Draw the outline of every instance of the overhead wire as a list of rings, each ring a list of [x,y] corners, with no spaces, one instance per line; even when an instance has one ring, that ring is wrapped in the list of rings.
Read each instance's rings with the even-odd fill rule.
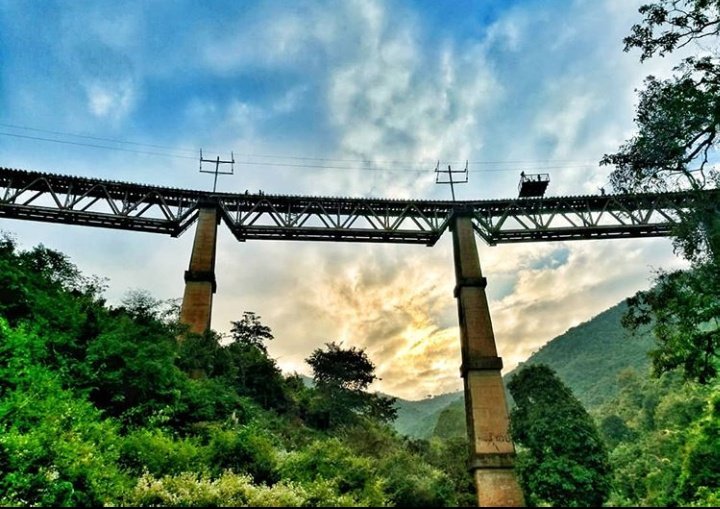
[[[141,142],[94,136],[83,134],[44,129],[0,122],[0,127],[32,131],[63,136],[68,136],[115,143],[149,147],[177,151],[197,153],[200,148],[189,148],[174,146],[151,144]],[[417,161],[397,160],[378,160],[300,156],[292,155],[268,154],[259,154],[251,153],[247,154],[237,153],[238,157],[268,158],[298,160],[333,162],[341,162],[371,164],[414,164],[421,165],[432,164],[437,159],[429,159]],[[469,164],[486,165],[521,164],[560,163],[589,163],[585,160],[564,160],[546,159],[544,160],[514,160],[492,161],[468,161]],[[465,160],[451,161],[442,160],[446,164],[464,164]]]
[[[95,148],[120,151],[132,153],[170,157],[196,160],[195,157],[159,152],[134,150],[121,147],[116,147],[79,142],[75,142],[67,140],[61,140],[25,135],[16,134],[12,133],[0,132],[0,135],[30,140],[50,142]]]
[[[261,154],[238,154],[237,165],[288,168],[302,168],[320,170],[345,170],[387,172],[409,172],[421,174],[427,173],[432,169],[427,167],[434,161],[377,161],[358,159],[343,159]],[[0,136],[70,145],[148,155],[190,160],[196,160],[197,157],[176,153],[176,151],[198,152],[194,149],[154,144],[51,130],[4,123],[0,123],[0,127],[25,130],[61,136],[113,143],[161,149],[168,151],[143,150],[107,145],[5,132],[0,132]],[[515,172],[519,169],[534,171],[552,169],[556,170],[571,169],[596,168],[598,164],[569,164],[573,163],[584,163],[588,161],[570,160],[507,160],[505,161],[443,161],[443,164],[469,164],[481,166],[522,165],[522,168],[492,168],[472,169],[468,170],[473,173],[488,172]],[[318,161],[330,163],[357,163],[365,166],[350,166],[327,164],[293,163],[278,161],[282,159],[300,161]],[[393,164],[415,165],[402,167],[384,168],[379,165],[392,165]],[[272,162],[260,161],[250,161],[254,158],[276,159]]]
[[[113,142],[113,143],[133,145],[172,150],[194,152],[198,151],[194,149],[188,149],[177,147],[172,147],[161,145],[144,143],[140,142],[101,137],[82,134],[37,128],[13,124],[1,123],[0,121],[0,127],[30,131],[56,135],[74,137],[100,141]]]

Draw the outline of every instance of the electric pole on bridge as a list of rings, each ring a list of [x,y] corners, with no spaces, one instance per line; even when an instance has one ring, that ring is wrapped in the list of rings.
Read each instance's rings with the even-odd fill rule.
[[[215,174],[213,188],[213,193],[217,192],[216,191],[217,181],[218,175],[234,175],[234,154],[235,153],[231,152],[231,160],[228,161],[224,160],[220,160],[219,156],[215,159],[207,159],[203,158],[202,148],[200,151],[200,163],[199,172],[204,173]],[[203,162],[211,163],[215,163],[215,167],[214,171],[203,170],[202,165]],[[229,172],[223,172],[219,171],[220,165],[223,164],[230,164],[231,168]]]
[[[440,163],[439,159],[435,168],[436,178],[436,184],[449,184],[451,191],[452,201],[456,201],[454,187],[455,184],[468,183],[468,162],[466,159],[466,164],[464,170],[452,170],[451,165],[448,165],[448,170],[439,170]],[[457,180],[454,180],[452,176],[457,174],[464,175]],[[447,179],[443,180],[440,175],[447,175]]]

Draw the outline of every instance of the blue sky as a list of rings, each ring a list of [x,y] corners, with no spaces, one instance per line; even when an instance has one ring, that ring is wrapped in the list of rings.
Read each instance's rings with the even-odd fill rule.
[[[668,73],[673,63],[662,59],[640,65],[638,55],[622,52],[622,40],[637,17],[639,3],[622,0],[528,1],[357,1],[61,2],[0,0],[0,166],[203,189],[212,187],[211,178],[197,172],[197,149],[210,156],[236,154],[236,175],[220,180],[221,191],[263,190],[268,193],[447,198],[449,189],[434,185],[434,164],[470,160],[470,182],[457,191],[460,199],[514,196],[520,171],[549,170],[552,195],[596,193],[606,182],[609,169],[596,165],[604,153],[612,152],[633,133],[634,90],[646,75]],[[316,347],[332,339],[366,348],[383,379],[378,388],[407,398],[459,389],[459,355],[449,241],[445,238],[432,250],[417,247],[236,242],[222,231],[218,253],[218,288],[213,326],[222,332],[245,310],[257,311],[278,336],[270,350],[286,370],[305,369],[302,360]],[[551,338],[649,284],[653,268],[678,266],[668,239],[521,245],[481,249],[499,348],[509,368]],[[84,271],[109,276],[108,299],[117,303],[128,289],[147,288],[160,298],[180,297],[192,236],[171,239],[142,234],[6,221],[0,225],[27,247],[40,242],[68,253]],[[120,148],[114,150],[28,139],[23,136]],[[71,134],[137,143],[133,144],[81,138]]]

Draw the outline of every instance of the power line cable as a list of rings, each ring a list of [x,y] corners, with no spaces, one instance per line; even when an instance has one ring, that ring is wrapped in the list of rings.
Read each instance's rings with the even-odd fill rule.
[[[321,170],[341,170],[408,173],[429,174],[430,170],[426,169],[370,167],[344,166],[275,162],[249,161],[235,161],[237,165],[285,168],[301,168]],[[146,151],[117,147],[41,137],[4,132],[0,132],[0,135],[36,141],[41,141],[78,146],[126,152],[144,155],[150,155],[192,160],[196,160],[196,157],[153,151]],[[572,169],[595,168],[595,166],[587,165],[563,165],[561,166],[539,166],[535,168],[523,167],[523,169],[536,170],[543,170],[554,169],[559,170]],[[513,172],[517,172],[518,168],[487,168],[483,169],[468,170],[474,173]]]
[[[194,149],[190,149],[160,145],[137,142],[112,138],[107,138],[67,132],[43,129],[4,123],[0,123],[0,127],[38,132],[63,136],[67,136],[100,141],[104,141],[121,144],[125,144],[171,150],[191,152],[198,152]]]
[[[339,162],[355,163],[373,165],[388,164],[431,165],[435,163],[435,159],[424,161],[390,160],[377,160],[338,158],[329,158],[272,154],[238,154],[238,157],[253,158],[266,158],[308,161]],[[190,152],[197,153],[200,149],[193,148],[173,147],[112,138],[107,138],[82,134],[24,126],[14,124],[0,123],[1,127],[26,130],[62,136],[67,136],[114,143],[164,149],[174,151]],[[468,161],[474,165],[502,165],[511,164],[532,165],[544,168],[547,163],[553,163],[552,168],[564,167],[571,163],[590,163],[582,166],[596,165],[594,161],[580,160],[559,160],[548,159],[544,160],[515,160],[493,161]],[[54,141],[60,143],[60,140],[52,140],[39,137],[35,138],[24,136],[29,139],[37,139],[45,141]],[[464,161],[442,161],[448,164],[460,164]],[[105,146],[87,145],[96,148],[113,148]],[[166,153],[161,154],[153,153],[153,155],[171,155]],[[68,143],[80,145],[79,143],[67,141]],[[10,136],[14,136],[9,133],[1,133]],[[14,135],[19,138],[23,135]],[[177,156],[184,158],[190,156]],[[414,171],[427,171],[423,169]]]
[[[141,151],[117,147],[102,145],[91,144],[87,143],[53,139],[33,136],[16,134],[3,132],[0,132],[0,135],[32,140],[50,142],[95,148],[111,150],[148,155],[153,155],[177,158],[196,160],[195,157],[158,152],[148,151]]]

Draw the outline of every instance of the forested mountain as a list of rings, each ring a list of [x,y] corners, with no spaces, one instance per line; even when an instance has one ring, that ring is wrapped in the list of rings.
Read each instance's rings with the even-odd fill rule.
[[[618,394],[619,388],[618,375],[624,370],[629,368],[645,374],[650,368],[648,353],[654,343],[652,337],[646,330],[633,335],[621,326],[621,317],[628,307],[622,302],[551,340],[517,368],[504,376],[505,382],[524,365],[544,364],[552,368],[587,409],[593,410]],[[426,400],[405,403],[399,410],[395,427],[401,433],[420,438],[428,438],[434,435],[443,437],[463,435],[465,431],[462,391]],[[414,424],[414,417],[423,420]]]
[[[621,319],[628,306],[622,302],[548,342],[515,370],[508,373],[504,378],[508,379],[524,365],[544,364],[552,368],[586,408],[593,409],[618,394],[618,374],[625,369],[631,368],[643,373],[649,369],[650,365],[648,354],[654,343],[651,334],[645,330],[633,335],[621,325]]]
[[[417,401],[409,401],[398,398],[396,402],[397,413],[397,417],[393,423],[394,427],[400,434],[415,438],[427,438],[431,436],[436,425],[441,412],[452,403],[462,399],[462,392],[456,392],[436,396]]]

